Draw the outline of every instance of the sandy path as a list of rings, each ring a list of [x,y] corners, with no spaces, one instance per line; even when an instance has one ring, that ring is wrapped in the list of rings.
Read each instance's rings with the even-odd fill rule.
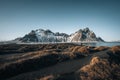
[[[53,66],[52,66],[45,68],[44,68],[40,70],[26,73],[24,73],[10,79],[8,80],[33,80],[37,77],[40,77],[45,75],[54,74],[60,74],[73,72],[77,70],[84,65],[89,63],[90,59],[91,59],[91,55],[85,58],[75,60],[71,60],[64,62],[59,63]]]
[[[21,74],[10,79],[7,80],[35,80],[36,78],[40,78],[42,76],[53,74],[61,74],[74,72],[81,68],[83,66],[89,63],[93,55],[97,56],[98,55],[101,53],[106,53],[106,51],[100,51],[102,52],[93,53],[95,54],[90,54],[90,55],[86,57],[81,59],[71,60],[64,62],[59,63],[55,65],[45,68],[44,68],[40,70],[26,73]]]

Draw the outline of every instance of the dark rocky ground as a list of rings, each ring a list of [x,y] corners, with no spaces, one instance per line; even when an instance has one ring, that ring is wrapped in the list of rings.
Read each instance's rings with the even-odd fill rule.
[[[59,44],[16,44],[12,44],[0,45],[0,80],[45,80],[119,80],[120,78],[120,46],[107,47],[103,46],[98,47],[84,46],[80,46],[76,44],[72,44],[63,43]]]

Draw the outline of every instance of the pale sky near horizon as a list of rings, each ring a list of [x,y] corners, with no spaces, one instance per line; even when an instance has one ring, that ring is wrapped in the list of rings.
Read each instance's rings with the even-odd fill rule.
[[[0,41],[5,40],[10,40],[14,39],[18,37],[22,37],[26,34],[30,32],[32,30],[41,29],[39,28],[45,29],[49,29],[54,32],[63,32],[69,34],[73,33],[78,30],[83,28],[88,27],[94,32],[95,32],[96,36],[100,36],[101,37],[106,41],[120,40],[120,0],[0,0]]]

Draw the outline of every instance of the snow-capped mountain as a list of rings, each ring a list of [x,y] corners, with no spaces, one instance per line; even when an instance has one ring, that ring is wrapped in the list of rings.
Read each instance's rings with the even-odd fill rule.
[[[64,33],[60,33],[58,32],[54,33],[50,30],[36,29],[38,30],[33,30],[28,34],[24,36],[25,37],[18,39],[22,42],[66,42],[68,37],[69,37],[69,35]]]
[[[68,41],[73,42],[86,41],[104,41],[102,38],[98,37],[96,37],[95,33],[92,31],[88,29],[90,28],[83,28],[85,29],[81,29],[77,31],[69,36]]]
[[[24,37],[16,39],[17,40],[21,41],[22,42],[72,42],[87,41],[105,41],[103,39],[99,37],[97,38],[94,32],[90,30],[88,29],[90,28],[83,28],[85,29],[81,29],[70,35],[69,35],[65,33],[61,33],[57,32],[55,33],[50,30],[45,30],[41,29],[33,30],[29,33],[24,36]]]

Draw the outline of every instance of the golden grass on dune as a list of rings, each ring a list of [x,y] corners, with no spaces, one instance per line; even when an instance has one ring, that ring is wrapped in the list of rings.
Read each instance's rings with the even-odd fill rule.
[[[54,80],[55,77],[53,75],[50,75],[43,77],[39,79],[35,79],[38,80]]]
[[[54,74],[52,74],[44,76],[40,78],[34,79],[37,80],[75,80],[75,76],[74,72],[66,73],[62,72],[64,73],[56,74],[52,75]]]
[[[97,57],[93,57],[90,63],[90,64],[87,65],[82,67],[79,71],[78,74],[79,72],[79,79],[84,80],[111,80],[115,79],[116,80],[120,79],[120,71],[119,73],[120,69],[120,65],[112,63],[111,65],[109,61],[107,60],[109,59],[104,59]]]
[[[114,53],[116,53],[120,54],[120,46],[113,46],[113,48],[112,46],[110,50]]]
[[[92,65],[97,64],[100,60],[100,58],[99,57],[95,57],[91,60],[90,64]]]
[[[81,46],[74,46],[76,47],[71,47],[71,51],[73,52],[77,52],[79,48],[80,50]]]
[[[46,50],[53,49],[59,49],[64,50],[68,48],[69,47],[74,46],[74,44],[66,44],[62,43],[64,44],[39,44],[31,45],[27,44],[29,45],[23,44],[19,45],[21,44],[17,45],[19,44],[8,44],[0,46],[0,53],[3,54],[7,54],[20,53],[24,53],[34,51]]]
[[[100,47],[95,47],[94,50],[99,51],[101,51],[109,49],[109,47],[105,46],[98,46]]]
[[[88,47],[86,46],[84,46],[80,48],[79,47],[78,52],[88,54],[90,53]]]
[[[67,56],[72,59],[75,57],[74,53],[72,52],[62,52],[62,54]]]
[[[86,46],[74,46],[76,47],[72,47],[71,46],[70,51],[74,53],[75,52],[77,52],[85,54],[89,54],[90,52],[88,47]]]

